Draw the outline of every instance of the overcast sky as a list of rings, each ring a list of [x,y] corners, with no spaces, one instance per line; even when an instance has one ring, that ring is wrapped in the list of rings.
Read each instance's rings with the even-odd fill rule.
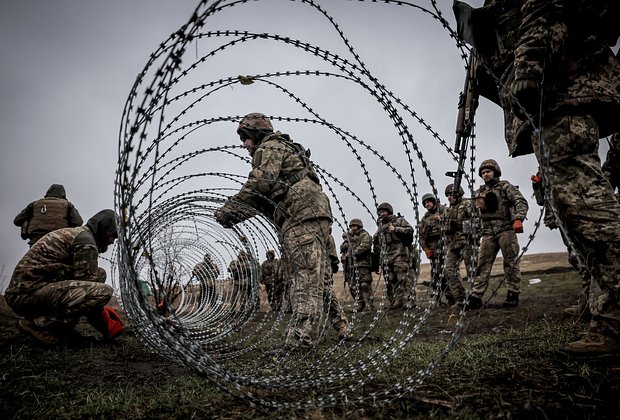
[[[5,288],[11,271],[28,247],[11,220],[30,202],[41,197],[52,183],[64,184],[69,199],[77,207],[85,221],[97,211],[114,206],[114,183],[118,154],[119,129],[124,106],[135,79],[156,47],[188,20],[198,2],[185,0],[56,0],[52,1],[6,0],[0,3],[0,137],[2,142],[0,228],[3,240],[0,246],[1,289]],[[331,0],[319,2],[337,22],[372,74],[423,118],[449,145],[453,145],[457,98],[463,83],[463,64],[456,46],[437,22],[416,9],[375,3]],[[377,149],[407,177],[409,169],[400,139],[382,108],[358,87],[328,77],[279,78],[272,81],[284,84],[330,121]],[[326,19],[307,5],[283,0],[245,3],[207,18],[206,29],[246,29],[299,38],[348,58],[353,58]],[[265,72],[331,68],[320,59],[295,50],[279,41],[241,47],[206,61],[205,68],[186,78],[186,84],[195,86],[225,77]],[[519,186],[530,204],[529,219],[520,238],[523,246],[539,212],[531,195],[529,176],[537,171],[534,156],[509,159],[504,140],[500,109],[483,100],[477,114],[477,162],[494,157],[501,164],[504,178]],[[314,160],[363,196],[367,188],[356,160],[347,160],[342,144],[316,128],[289,123],[273,124],[310,148]],[[239,115],[259,111],[272,115],[301,117],[308,116],[284,97],[258,85],[228,88],[217,94],[208,110],[209,117]],[[450,180],[443,173],[455,167],[448,155],[414,119],[405,121],[412,131],[440,192]],[[364,162],[374,169],[378,201],[390,201],[412,224],[416,217],[402,187],[394,183],[385,164],[376,161],[364,150]],[[542,228],[530,249],[530,253],[563,251],[558,233]],[[214,145],[237,144],[236,123],[224,122],[203,137]],[[187,54],[186,64],[205,54],[221,40],[201,40]],[[372,233],[372,219],[343,196],[346,217],[362,217]],[[419,160],[413,159],[419,195],[431,189]],[[238,159],[231,172],[246,175],[249,164]],[[452,23],[451,0],[439,1],[446,18]]]

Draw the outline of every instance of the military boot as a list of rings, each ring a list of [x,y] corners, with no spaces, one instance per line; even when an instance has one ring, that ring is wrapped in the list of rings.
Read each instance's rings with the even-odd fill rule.
[[[580,340],[569,343],[562,348],[563,351],[572,355],[586,357],[591,356],[614,355],[620,355],[620,338],[608,336],[597,332],[587,332]]]
[[[507,308],[511,307],[515,307],[518,306],[519,300],[519,293],[508,291],[505,302],[503,303],[503,307]]]
[[[579,302],[571,306],[564,309],[565,313],[572,316],[576,318],[585,317],[590,317],[591,313],[587,302],[579,300]]]
[[[474,310],[482,308],[483,304],[483,302],[481,298],[474,296],[469,296],[469,298],[465,301],[464,308],[466,311],[470,310]]]

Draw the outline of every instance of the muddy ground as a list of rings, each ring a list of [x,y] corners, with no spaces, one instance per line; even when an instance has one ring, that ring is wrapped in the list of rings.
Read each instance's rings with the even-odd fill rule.
[[[0,297],[0,418],[257,418],[380,418],[525,418],[620,418],[620,358],[613,357],[579,360],[569,359],[554,346],[549,350],[539,350],[540,344],[532,340],[551,340],[555,338],[541,335],[516,339],[493,339],[500,352],[510,347],[519,357],[518,362],[503,359],[502,363],[513,364],[508,371],[491,368],[475,375],[465,370],[438,370],[415,395],[388,403],[344,406],[300,412],[285,412],[253,407],[220,391],[207,382],[197,395],[187,396],[188,382],[202,383],[204,379],[186,367],[155,354],[130,332],[117,339],[114,344],[104,344],[97,340],[59,349],[43,347],[20,333],[16,327],[18,318]],[[519,307],[507,310],[501,307],[506,289],[501,289],[480,314],[471,315],[471,322],[463,339],[463,347],[483,336],[494,337],[502,331],[524,331],[535,325],[559,325],[563,334],[575,338],[587,328],[587,318],[574,319],[564,313],[563,309],[575,302],[580,288],[579,278],[568,268],[564,254],[546,254],[527,257],[523,264],[523,290]],[[430,319],[428,329],[420,336],[432,340],[447,322],[448,309],[438,309]],[[96,396],[115,389],[124,390],[126,401],[107,400]],[[446,381],[462,384],[463,392],[445,394]],[[336,278],[338,296],[345,298],[340,279]],[[346,310],[351,311],[352,301],[343,299]],[[368,389],[380,388],[381,384],[371,384]],[[82,333],[94,333],[83,325]]]

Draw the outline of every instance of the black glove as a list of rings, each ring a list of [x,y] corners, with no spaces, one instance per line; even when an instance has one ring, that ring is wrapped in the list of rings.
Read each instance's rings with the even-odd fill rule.
[[[334,258],[330,257],[331,267],[332,273],[336,274],[339,270],[339,262],[337,258]]]
[[[534,118],[538,116],[540,109],[541,94],[537,82],[533,80],[525,79],[515,81],[512,85],[512,93],[518,102],[512,104],[512,110],[515,115],[523,119],[526,117],[523,111],[524,110]]]
[[[232,214],[231,214],[221,208],[217,210],[216,210],[214,214],[215,218],[217,222],[218,223],[225,228],[230,228],[234,226],[234,224]]]

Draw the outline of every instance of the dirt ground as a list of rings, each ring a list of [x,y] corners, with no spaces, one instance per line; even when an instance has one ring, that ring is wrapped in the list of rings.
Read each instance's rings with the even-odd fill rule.
[[[405,409],[402,401],[386,407],[371,406],[349,411],[338,410],[314,413],[288,413],[260,411],[227,395],[217,395],[211,404],[178,401],[174,407],[168,407],[163,403],[151,402],[140,409],[101,409],[85,415],[83,411],[40,411],[43,406],[54,406],[53,398],[67,398],[62,389],[76,389],[71,393],[104,387],[141,387],[147,384],[173,394],[179,381],[198,377],[193,371],[153,353],[130,332],[117,339],[114,344],[102,344],[96,340],[74,348],[64,348],[57,357],[54,351],[36,344],[17,330],[17,318],[0,296],[0,352],[2,356],[0,379],[0,418],[77,417],[110,418],[128,417],[139,418],[247,418],[302,417],[325,418],[374,418],[378,417],[437,418],[488,418],[492,417],[515,418],[620,418],[620,360],[616,358],[576,362],[568,361],[555,354],[537,355],[529,366],[516,366],[513,378],[480,376],[472,386],[475,392],[456,403],[455,398],[447,399],[430,386]],[[522,264],[523,280],[520,306],[508,311],[500,307],[506,292],[502,288],[481,315],[471,321],[464,341],[505,328],[522,329],[537,322],[566,324],[576,335],[587,327],[587,320],[574,320],[564,314],[563,309],[575,302],[580,286],[579,278],[570,271],[564,253],[527,256]],[[429,319],[429,331],[437,331],[445,321],[446,311],[439,310]],[[345,310],[350,311],[353,303],[342,288],[342,279],[337,275],[335,282],[337,293],[344,303]],[[424,281],[429,271],[424,265],[420,279]],[[502,400],[494,407],[489,407],[489,401]],[[95,333],[84,325],[82,333]],[[487,396],[490,389],[494,391],[493,398]],[[75,396],[75,404],[80,404],[80,397]],[[502,272],[498,263],[495,273]],[[418,293],[424,294],[424,287]]]

